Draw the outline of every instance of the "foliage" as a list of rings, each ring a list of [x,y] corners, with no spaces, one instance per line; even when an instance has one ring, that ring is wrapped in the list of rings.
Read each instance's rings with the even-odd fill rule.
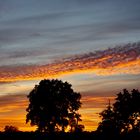
[[[115,133],[117,134],[124,133],[131,131],[139,131],[140,125],[140,93],[138,90],[134,89],[130,92],[128,90],[124,89],[122,93],[121,91],[117,96],[115,100],[115,102],[112,106],[110,105],[102,112],[100,114],[101,118],[102,116],[102,121],[99,125],[97,130],[101,132]]]
[[[11,132],[10,133],[14,132],[18,132],[19,131],[17,127],[13,126],[9,125],[11,126],[7,125],[6,125],[4,129],[4,132],[9,132],[7,133]]]
[[[81,97],[80,93],[74,92],[72,88],[71,84],[67,83],[68,82],[63,82],[60,80],[45,80],[47,79],[40,81],[39,85],[36,85],[27,97],[29,98],[29,105],[27,109],[28,114],[27,112],[26,120],[27,124],[29,121],[31,125],[37,125],[38,127],[38,131],[43,132],[52,132],[60,130],[65,131],[65,128],[68,126],[70,118],[70,114],[77,114],[77,110],[80,108],[81,104],[80,99],[82,98]]]
[[[95,132],[89,132],[85,131],[83,132],[67,133],[60,133],[62,132],[56,133],[50,133],[46,135],[46,133],[27,132],[22,132],[10,133],[0,132],[0,140],[140,140],[140,133],[130,133],[122,135],[116,136],[111,136],[113,137],[103,135],[103,134]]]
[[[77,124],[80,122],[78,121],[82,121],[80,117],[82,116],[78,113],[70,113],[69,116],[69,122],[70,128],[71,126],[70,132],[73,132],[80,131],[80,132],[84,130],[84,126],[82,125]]]
[[[98,127],[97,130],[97,131],[107,134],[114,133],[115,128],[116,130],[116,125],[114,119],[114,114],[112,106],[110,104],[110,100],[109,103],[106,109],[104,110],[100,113],[100,117],[102,117],[102,122],[100,122]]]
[[[83,132],[84,128],[85,128],[84,125],[78,124],[80,125],[76,125],[75,130],[75,132]]]

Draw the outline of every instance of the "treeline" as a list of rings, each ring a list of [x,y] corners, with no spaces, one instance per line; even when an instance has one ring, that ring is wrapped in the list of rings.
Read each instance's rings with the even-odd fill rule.
[[[40,132],[42,133],[34,132],[16,132],[8,133],[0,132],[0,140],[140,140],[140,133],[134,133],[130,132],[126,134],[114,136],[115,135],[107,135],[100,133],[96,132],[98,131],[92,132],[87,132],[83,131],[85,132],[60,132],[50,133]]]

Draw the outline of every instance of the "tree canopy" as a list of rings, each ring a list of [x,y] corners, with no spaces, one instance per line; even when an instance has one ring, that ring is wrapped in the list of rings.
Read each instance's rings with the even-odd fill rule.
[[[81,97],[80,93],[74,92],[73,88],[72,90],[72,85],[67,82],[63,82],[60,80],[49,80],[43,79],[45,80],[40,81],[39,85],[35,85],[35,86],[28,96],[27,96],[29,100],[29,105],[27,109],[26,122],[26,123],[30,122],[31,125],[35,125],[38,127],[38,131],[43,132],[52,132],[60,130],[64,131],[65,129],[70,123],[71,116],[72,116],[76,119],[78,109],[81,107],[81,103],[80,101]]]
[[[100,113],[101,118],[102,116],[102,121],[99,125],[97,130],[101,132],[109,131],[108,132],[108,133],[112,132],[118,134],[131,131],[139,131],[140,127],[140,93],[138,90],[134,89],[130,92],[126,89],[123,90],[123,91],[118,94],[115,100],[115,102],[111,107],[110,103],[104,111]]]
[[[4,132],[8,133],[19,132],[18,127],[10,125],[6,125],[4,129]]]

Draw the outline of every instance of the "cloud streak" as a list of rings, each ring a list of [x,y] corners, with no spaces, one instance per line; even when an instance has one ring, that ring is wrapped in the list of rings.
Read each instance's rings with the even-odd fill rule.
[[[27,106],[28,102],[26,98],[26,95],[22,94],[21,95],[19,94],[15,95],[10,95],[0,96],[0,113],[7,113],[17,110],[21,109],[25,109]]]
[[[0,82],[11,82],[23,80],[35,80],[45,78],[49,78],[56,77],[67,74],[72,74],[79,73],[90,72],[97,75],[105,75],[128,74],[139,74],[140,72],[140,44],[139,42],[137,43],[133,43],[117,46],[113,48],[109,48],[105,50],[98,51],[92,52],[86,54],[82,54],[59,60],[57,60],[54,62],[49,64],[41,65],[34,65],[14,66],[6,66],[0,67]]]

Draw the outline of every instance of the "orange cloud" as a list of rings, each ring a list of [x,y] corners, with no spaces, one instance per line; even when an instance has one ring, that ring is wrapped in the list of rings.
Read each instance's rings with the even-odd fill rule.
[[[42,65],[38,65],[34,66],[30,65],[22,66],[6,66],[0,67],[0,82],[10,82],[24,80],[35,80],[45,78],[53,78],[62,75],[76,73],[85,73],[89,72],[97,75],[104,75],[125,74],[140,74],[140,43],[136,43],[132,44],[128,44],[123,46],[118,46],[114,48],[110,48],[106,50],[87,53],[88,54],[79,55],[67,58],[50,64]]]

